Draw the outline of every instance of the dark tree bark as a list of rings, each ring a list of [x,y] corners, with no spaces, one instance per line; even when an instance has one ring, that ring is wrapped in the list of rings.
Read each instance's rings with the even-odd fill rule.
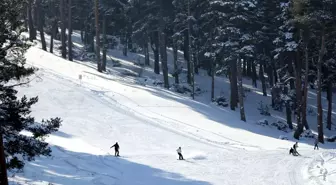
[[[106,71],[106,63],[107,47],[107,43],[106,28],[107,30],[106,26],[107,28],[106,24],[107,24],[106,16],[104,13],[103,18],[103,49],[102,64],[102,70],[105,71]]]
[[[159,34],[156,30],[154,33],[153,31],[153,36],[151,38],[151,47],[153,51],[154,55],[154,71],[156,74],[160,74],[160,70],[159,57],[159,38],[158,34]]]
[[[41,6],[41,0],[36,0],[36,4],[37,8],[36,8],[38,19],[38,27],[40,34],[41,39],[42,47],[43,50],[47,51],[45,38],[44,33],[44,28],[43,30],[44,24],[44,11],[42,7]]]
[[[297,117],[297,128],[294,134],[294,138],[299,139],[303,131],[304,125],[302,121],[302,101],[301,76],[301,62],[302,61],[298,60],[301,57],[297,57],[297,66],[296,64],[295,68],[295,72],[294,70],[295,75],[296,89],[296,102],[295,108],[296,108],[295,112]],[[299,54],[297,55],[299,56]]]
[[[319,142],[324,143],[323,123],[323,117],[322,102],[321,98],[322,90],[322,80],[321,78],[322,74],[321,69],[323,57],[325,53],[325,38],[324,31],[322,32],[321,41],[321,48],[319,52],[318,64],[317,65],[318,73],[317,77],[318,82],[317,95],[317,106],[318,112],[317,116],[318,128],[318,138]]]
[[[65,0],[60,0],[60,7],[61,23],[61,44],[62,42],[61,50],[62,56],[65,60],[66,58],[66,37],[65,28],[66,30],[65,21],[65,13],[64,8]]]
[[[53,53],[54,42],[54,38],[56,37],[57,21],[55,18],[52,22],[52,27],[50,39],[50,53]]]
[[[309,64],[308,51],[308,47],[307,43],[304,42],[304,46],[305,60],[305,66],[304,81],[303,92],[302,109],[302,123],[305,125],[306,129],[310,129],[309,128],[307,120],[307,106],[308,88],[308,80]]]
[[[214,93],[215,89],[215,61],[216,63],[215,59],[211,58],[210,61],[211,59],[211,100],[214,101],[215,99],[215,91]]]
[[[235,110],[238,104],[238,94],[237,77],[237,65],[236,61],[232,60],[230,63],[231,76],[230,80],[231,79],[230,83],[231,89],[230,102],[230,106],[231,110]]]
[[[80,31],[81,37],[81,41],[84,42],[84,31],[82,30]]]
[[[0,167],[1,165],[0,171],[1,175],[0,180],[1,185],[8,185],[8,179],[6,163],[6,156],[4,150],[5,152],[3,141],[3,134],[4,133],[0,132]]]
[[[100,29],[99,20],[99,0],[95,0],[95,18],[96,34],[96,50],[97,64],[97,68],[99,72],[102,72],[101,58],[100,53],[100,31],[99,27]]]
[[[247,74],[246,75],[251,78],[252,78],[252,60],[248,59],[246,59],[247,67]]]
[[[257,88],[257,75],[256,66],[257,64],[255,62],[251,61],[252,75],[252,85]]]
[[[178,61],[178,48],[176,38],[173,38],[173,50],[174,66],[174,73],[175,83],[178,84],[179,84],[179,76]]]
[[[163,75],[164,87],[167,89],[169,89],[169,82],[168,73],[167,54],[166,44],[165,28],[165,24],[163,15],[164,11],[164,0],[160,0],[160,12],[159,25],[159,29],[160,37],[159,35],[160,43],[160,52],[162,69]]]
[[[32,0],[28,0],[28,16],[29,32],[29,39],[31,42],[36,39],[36,32],[33,21],[32,12]]]
[[[242,76],[247,76],[247,62],[246,58],[243,58],[243,65]]]
[[[270,88],[271,87],[275,86],[274,85],[274,77],[273,79],[274,76],[273,71],[274,71],[272,67],[272,65],[268,65],[267,69],[268,73],[267,71]]]
[[[278,83],[278,76],[277,71],[275,65],[273,65],[272,69],[273,67],[273,71],[274,79],[275,84]]]
[[[267,96],[266,84],[264,74],[264,65],[262,64],[263,62],[259,64],[259,77],[261,81],[262,85],[263,96]]]
[[[190,66],[191,62],[190,53],[191,51],[188,50],[190,49],[189,46],[189,42],[188,31],[184,31],[184,57],[187,62],[187,81],[190,85],[192,81],[191,76],[191,64]]]
[[[123,38],[123,43],[124,41],[123,45],[124,43],[123,54],[125,56],[127,56],[128,52],[128,45],[127,41],[128,43],[127,35],[127,31],[125,31]]]
[[[293,78],[294,78],[295,74],[294,76],[294,69],[293,65],[292,58],[288,58],[290,59],[287,59],[288,70],[290,77],[293,77],[289,80],[290,84],[290,88],[291,90],[295,89],[295,80]],[[291,56],[290,54],[289,56]]]
[[[145,64],[146,66],[150,66],[150,62],[149,51],[148,45],[148,41],[146,38],[146,41],[144,45],[144,50],[145,54],[144,52],[145,58]]]
[[[238,57],[237,64],[238,62],[237,67],[237,72],[239,87],[238,85],[239,96],[239,100],[240,116],[242,121],[246,122],[246,119],[244,107],[244,93],[242,77],[241,66],[242,68],[241,63],[241,59],[239,58]]]
[[[331,130],[332,120],[332,103],[333,95],[332,90],[333,86],[331,81],[329,81],[328,84],[327,96],[328,102],[328,106],[327,121],[327,129],[330,130]]]
[[[290,129],[293,129],[292,118],[292,112],[290,104],[290,101],[285,101],[286,113],[286,117],[287,123]],[[286,85],[284,88],[284,94],[287,95],[288,95],[288,88]]]
[[[68,0],[68,57],[69,61],[73,61],[73,56],[72,45],[73,47],[72,38],[72,30],[73,32],[72,27],[72,0]]]

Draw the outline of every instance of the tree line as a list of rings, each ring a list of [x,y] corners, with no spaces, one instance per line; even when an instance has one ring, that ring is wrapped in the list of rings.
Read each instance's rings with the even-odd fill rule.
[[[141,51],[145,57],[145,65],[150,66],[149,51],[152,50],[154,55],[153,70],[156,74],[163,74],[164,88],[170,88],[169,75],[173,76],[175,85],[180,82],[180,67],[178,59],[178,50],[182,50],[187,66],[187,82],[194,88],[194,76],[198,74],[200,69],[207,70],[212,79],[211,88],[211,101],[215,98],[214,88],[216,75],[228,75],[230,82],[230,109],[234,110],[239,107],[241,120],[245,121],[243,77],[252,78],[252,85],[257,87],[260,80],[263,95],[267,96],[268,87],[272,96],[272,108],[279,109],[285,108],[288,126],[293,129],[292,115],[295,114],[297,126],[294,135],[298,140],[304,129],[309,129],[307,117],[308,88],[317,89],[317,121],[320,142],[324,142],[323,128],[331,129],[332,121],[332,107],[335,61],[334,57],[336,36],[335,34],[336,2],[328,0],[119,0],[115,1],[105,0],[28,0],[22,15],[32,41],[36,38],[36,30],[40,32],[43,50],[47,50],[44,38],[44,31],[51,35],[49,51],[53,53],[53,39],[60,39],[62,44],[61,49],[62,57],[73,61],[72,43],[70,34],[66,35],[66,30],[71,33],[73,29],[79,30],[87,51],[96,53],[97,70],[101,72],[106,71],[106,54],[110,40],[106,36],[111,35],[118,37],[123,46],[123,54],[127,56],[128,52]],[[327,92],[328,107],[326,124],[324,125],[321,95],[323,91]],[[173,70],[169,72],[167,57],[167,47],[173,48]]]

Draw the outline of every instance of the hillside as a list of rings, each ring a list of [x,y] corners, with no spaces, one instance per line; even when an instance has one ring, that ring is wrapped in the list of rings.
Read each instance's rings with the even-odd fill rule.
[[[262,117],[257,109],[258,102],[262,101],[268,104],[271,97],[263,97],[260,90],[249,86],[250,82],[246,78],[244,86],[251,89],[246,98],[247,123],[239,121],[239,112],[220,107],[210,102],[210,79],[203,70],[196,78],[197,84],[203,92],[193,100],[187,95],[180,94],[152,84],[161,80],[162,76],[153,74],[151,68],[145,68],[140,77],[135,77],[131,74],[139,72],[140,68],[132,63],[138,55],[130,52],[128,57],[123,57],[121,51],[109,50],[109,56],[115,60],[119,60],[122,65],[114,68],[110,62],[107,73],[100,73],[96,71],[94,63],[88,60],[70,62],[59,57],[59,53],[53,54],[43,51],[37,42],[37,46],[30,48],[26,55],[28,64],[40,68],[28,86],[20,87],[19,92],[28,96],[39,96],[39,103],[34,106],[32,114],[38,119],[59,116],[64,120],[60,131],[46,139],[52,145],[53,156],[49,158],[42,157],[27,163],[23,172],[11,173],[10,184],[62,184],[66,185],[103,184],[109,185],[160,184],[202,185],[241,184],[261,185],[278,184],[336,184],[335,166],[336,162],[334,144],[330,142],[320,146],[320,151],[313,151],[313,139],[302,138],[299,143],[300,158],[288,155],[288,150],[293,144],[292,133],[286,133],[269,126],[264,127],[256,124],[261,118],[271,121],[284,120],[284,113],[271,111],[271,117]],[[216,77],[216,95],[223,95],[229,97],[229,90],[228,80],[222,77]],[[76,53],[79,54],[83,46],[79,38],[79,34],[75,32],[73,38]],[[117,140],[121,147],[120,158],[115,158],[111,147]],[[178,161],[176,151],[180,145],[186,161]],[[310,91],[309,104],[313,108],[316,103],[314,91]],[[316,128],[316,116],[309,116],[309,122],[312,129]],[[290,140],[281,140],[278,136],[285,136]],[[325,134],[328,136],[336,133],[333,131]],[[167,61],[171,61],[171,53]]]

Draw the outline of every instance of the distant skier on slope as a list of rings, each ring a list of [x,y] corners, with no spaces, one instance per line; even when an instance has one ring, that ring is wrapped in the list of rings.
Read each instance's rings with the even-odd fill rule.
[[[181,147],[180,147],[176,150],[179,156],[179,160],[184,160],[183,157]]]
[[[115,156],[118,156],[119,158],[119,149],[120,147],[117,141],[113,146],[109,147],[112,148],[114,147],[115,151]]]
[[[319,142],[318,137],[315,137],[315,142],[314,143],[315,147],[314,145],[314,151],[315,149],[319,150],[318,144]]]

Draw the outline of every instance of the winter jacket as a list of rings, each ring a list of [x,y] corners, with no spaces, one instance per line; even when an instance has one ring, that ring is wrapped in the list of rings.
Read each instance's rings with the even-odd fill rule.
[[[113,147],[115,147],[115,150],[118,151],[120,147],[119,146],[117,142],[116,145],[115,143],[112,147],[111,145],[111,149]]]
[[[182,152],[181,148],[179,148],[175,151],[177,151],[177,153],[182,153]]]
[[[317,139],[315,139],[315,143],[313,144],[317,145],[319,142],[319,140]]]

